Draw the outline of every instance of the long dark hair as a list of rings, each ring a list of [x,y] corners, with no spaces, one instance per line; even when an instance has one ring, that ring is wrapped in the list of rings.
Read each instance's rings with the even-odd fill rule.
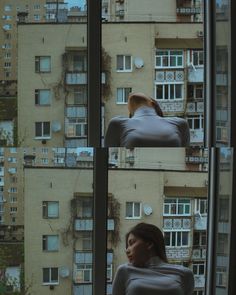
[[[153,243],[153,247],[158,257],[165,262],[169,262],[168,261],[166,254],[164,238],[162,233],[160,229],[156,226],[152,224],[144,223],[140,223],[131,228],[130,230],[126,235],[126,249],[128,245],[128,238],[130,234],[132,234],[136,237],[141,239],[146,242],[149,242]]]
[[[156,100],[150,97],[149,97],[142,93],[130,93],[128,98],[130,103],[133,104],[143,104],[148,105],[153,107],[155,111],[158,116],[163,117],[163,111],[162,111],[160,106]]]

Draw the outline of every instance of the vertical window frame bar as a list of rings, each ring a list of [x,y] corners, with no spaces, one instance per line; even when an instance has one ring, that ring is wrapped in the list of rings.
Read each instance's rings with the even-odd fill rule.
[[[101,18],[101,1],[97,1],[87,0],[88,8],[88,30],[87,34],[88,54],[88,80],[88,106],[87,110],[88,114],[88,146],[93,147],[101,147],[101,138],[102,134],[101,130],[102,126],[101,124],[102,114],[101,89]]]

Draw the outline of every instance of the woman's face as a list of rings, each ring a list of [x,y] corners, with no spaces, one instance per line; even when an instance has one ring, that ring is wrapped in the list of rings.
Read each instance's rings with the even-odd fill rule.
[[[130,234],[129,234],[127,242],[126,254],[129,261],[131,263],[135,266],[139,267],[143,267],[145,264],[150,258],[151,257],[150,252],[151,252],[150,249],[151,248],[150,243],[146,242],[141,239],[137,237],[135,237],[132,233]]]

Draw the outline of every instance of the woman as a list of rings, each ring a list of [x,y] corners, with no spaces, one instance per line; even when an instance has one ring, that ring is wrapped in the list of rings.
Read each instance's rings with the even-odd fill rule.
[[[113,283],[112,295],[190,295],[193,293],[194,283],[193,274],[190,269],[182,266],[169,264],[167,260],[163,235],[159,228],[151,224],[143,223],[139,223],[128,232],[126,236],[126,252],[129,262],[118,267]]]
[[[189,145],[189,128],[186,120],[176,117],[164,117],[161,108],[155,100],[142,93],[134,93],[129,95],[128,102],[128,109],[130,114],[130,118],[118,117],[113,118],[109,123],[105,138],[105,146],[110,147],[124,147],[128,148],[141,147],[185,147]]]

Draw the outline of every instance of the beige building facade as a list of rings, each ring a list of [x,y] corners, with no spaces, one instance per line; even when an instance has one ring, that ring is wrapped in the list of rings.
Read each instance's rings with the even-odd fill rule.
[[[25,279],[35,294],[49,294],[53,288],[59,295],[69,291],[73,294],[90,294],[92,279],[92,245],[91,238],[93,214],[92,215],[93,172],[89,169],[69,169],[28,167],[24,169],[25,190]],[[206,218],[207,173],[201,172],[131,169],[111,169],[108,176],[109,180],[108,231],[108,260],[107,264],[108,274],[107,294],[111,294],[111,283],[118,265],[126,261],[124,236],[128,229],[138,222],[146,222],[155,224],[163,230],[167,245],[167,251],[170,261],[186,265],[194,269],[197,290],[203,290],[205,274],[201,272],[205,265],[205,246]]]
[[[157,99],[167,116],[181,116],[188,119],[191,132],[191,142],[195,145],[201,145],[203,140],[203,67],[202,52],[203,40],[197,33],[202,30],[202,23],[174,23],[129,23],[127,31],[127,23],[104,23],[102,27],[103,36],[102,42],[104,50],[103,59],[103,72],[102,77],[104,108],[104,130],[105,132],[110,119],[118,115],[128,115],[127,104],[127,97],[130,92],[143,92]],[[19,25],[18,30],[19,42],[18,77],[18,141],[21,146],[73,147],[78,146],[86,146],[87,142],[87,89],[86,24],[35,24],[33,25]]]

